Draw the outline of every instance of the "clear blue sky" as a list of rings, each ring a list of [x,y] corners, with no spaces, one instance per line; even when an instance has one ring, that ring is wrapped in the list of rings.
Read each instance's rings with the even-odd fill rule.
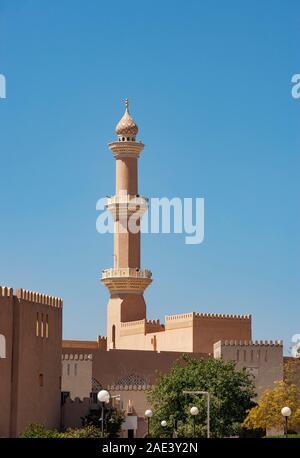
[[[114,138],[114,127],[124,111],[123,100],[129,96],[132,112],[140,127],[139,138],[147,145],[140,161],[140,194],[151,197],[205,197],[205,242],[200,245],[185,245],[183,235],[144,235],[142,243],[142,265],[153,270],[154,282],[146,293],[149,318],[164,319],[164,315],[192,311],[253,314],[254,339],[285,339],[287,348],[293,334],[300,333],[299,280],[300,237],[299,208],[299,119],[300,101],[291,97],[291,76],[300,72],[299,55],[300,1],[131,1],[80,1],[0,0],[0,72],[7,77],[7,100],[0,100],[0,213],[0,284],[30,289],[64,297],[64,338],[90,339],[106,332],[107,291],[99,282],[101,269],[112,266],[112,235],[99,235],[95,229],[97,198],[114,193],[115,162],[106,144]]]

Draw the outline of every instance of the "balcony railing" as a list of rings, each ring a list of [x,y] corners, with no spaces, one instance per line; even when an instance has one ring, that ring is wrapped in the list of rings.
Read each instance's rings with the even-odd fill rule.
[[[151,271],[146,269],[144,270],[133,268],[123,268],[117,269],[109,268],[111,269],[106,269],[102,271],[102,279],[109,278],[117,277],[118,278],[126,277],[139,278],[150,278],[152,277],[152,273]]]
[[[127,204],[129,203],[139,205],[148,204],[149,202],[149,198],[138,195],[123,194],[121,193],[122,194],[107,197],[107,205],[116,204]]]

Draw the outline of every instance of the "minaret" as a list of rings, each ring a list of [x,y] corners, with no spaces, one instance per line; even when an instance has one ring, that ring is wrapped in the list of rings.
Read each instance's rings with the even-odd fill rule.
[[[121,322],[140,320],[146,318],[146,306],[143,295],[144,291],[151,282],[152,273],[148,270],[141,270],[140,259],[140,220],[148,205],[147,199],[139,196],[138,191],[138,162],[139,156],[144,147],[144,143],[135,141],[138,131],[138,127],[128,111],[128,99],[126,99],[126,106],[124,115],[116,126],[117,141],[113,142],[108,145],[116,160],[116,195],[107,199],[107,207],[114,219],[114,267],[103,271],[102,281],[109,290],[110,294],[110,299],[108,303],[107,324],[108,349],[120,348],[120,328]]]

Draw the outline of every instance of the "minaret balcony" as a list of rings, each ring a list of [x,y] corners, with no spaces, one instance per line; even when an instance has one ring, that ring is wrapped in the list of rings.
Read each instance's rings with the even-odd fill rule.
[[[141,152],[144,148],[144,144],[142,142],[128,141],[120,141],[120,138],[119,141],[113,142],[108,145],[113,154],[116,159],[124,157],[128,157],[139,158],[139,156]]]
[[[152,280],[152,272],[146,269],[144,270],[133,268],[124,268],[116,269],[110,268],[112,269],[107,269],[102,272],[102,281],[111,293],[125,294],[127,293],[142,294],[147,287],[151,284]]]
[[[133,216],[134,214],[137,218],[141,218],[148,208],[149,199],[140,196],[125,194],[126,195],[121,194],[107,198],[106,207],[111,213],[115,221],[122,219],[127,219]]]

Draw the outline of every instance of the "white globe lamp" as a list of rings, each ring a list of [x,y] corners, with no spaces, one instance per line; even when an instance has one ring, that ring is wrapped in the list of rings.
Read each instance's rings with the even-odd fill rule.
[[[104,403],[109,403],[110,397],[109,392],[105,390],[101,390],[100,392],[99,390],[97,397],[99,402]]]

